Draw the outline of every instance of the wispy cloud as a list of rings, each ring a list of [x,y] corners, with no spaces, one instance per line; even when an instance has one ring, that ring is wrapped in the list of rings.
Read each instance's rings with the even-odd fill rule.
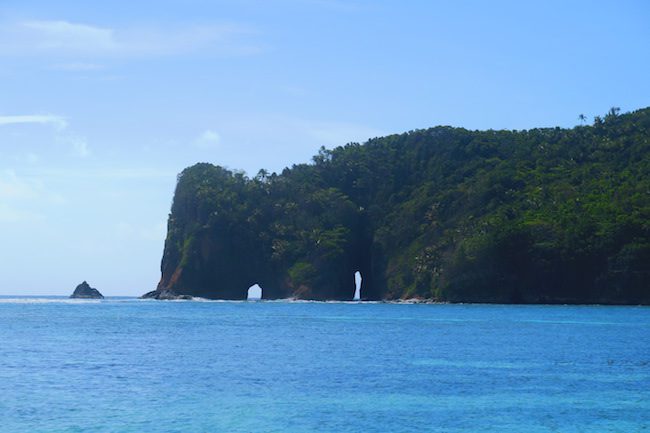
[[[53,115],[42,115],[12,115],[0,116],[0,126],[13,125],[47,125],[55,127],[55,133],[54,137],[56,142],[70,147],[73,155],[80,157],[85,157],[90,156],[91,152],[86,138],[70,131],[68,127],[68,122],[63,116]]]
[[[17,209],[4,203],[0,203],[0,222],[6,223],[31,222],[46,219],[43,215],[30,211],[25,210]]]
[[[7,125],[26,124],[30,124],[51,125],[60,130],[65,129],[68,125],[66,120],[64,117],[55,115],[42,115],[14,115],[0,116],[0,126]]]
[[[59,135],[56,139],[58,142],[69,147],[73,155],[78,157],[83,158],[87,157],[91,155],[91,151],[86,138],[82,136],[74,134],[67,133]]]
[[[249,27],[233,24],[194,25],[172,28],[153,27],[113,28],[60,20],[56,21],[25,21],[0,25],[0,53],[7,55],[41,55],[46,54],[92,58],[114,56],[171,55],[182,54],[202,50],[207,50],[230,54],[249,54],[259,51],[260,46],[242,41],[243,36],[254,33]],[[81,68],[95,64],[84,62],[62,63],[70,69]]]
[[[5,200],[8,199],[30,199],[38,197],[40,193],[41,186],[38,182],[24,180],[18,177],[15,171],[10,169],[0,171],[0,198]]]
[[[307,5],[322,7],[339,11],[358,11],[363,9],[365,7],[358,2],[346,0],[297,0],[297,2]]]
[[[101,180],[101,179],[113,181],[139,179],[170,179],[175,180],[178,172],[172,169],[160,169],[147,167],[137,168],[139,167],[125,168],[98,168],[89,169],[84,168],[64,169],[56,169],[52,168],[32,169],[27,172],[28,175],[46,179],[54,178],[58,180],[65,179],[92,180]]]
[[[63,63],[52,65],[50,69],[62,71],[88,72],[93,71],[99,71],[105,69],[103,65],[95,63],[75,62],[69,63]]]
[[[90,151],[86,139],[82,137],[75,137],[72,142],[73,148],[77,155],[81,157],[85,157],[89,156],[91,152]]]
[[[12,169],[0,170],[0,200],[7,202],[16,202],[37,201],[52,204],[62,204],[67,201],[59,193],[48,191],[45,187],[43,181],[39,178],[20,176]]]
[[[45,219],[44,215],[34,210],[34,205],[43,204],[63,204],[65,201],[61,195],[48,192],[45,188],[43,183],[38,179],[21,177],[12,169],[4,169],[0,171],[0,222],[5,223],[21,223],[32,222]]]
[[[15,160],[21,163],[34,164],[36,164],[40,159],[39,155],[33,152],[25,152],[27,153],[17,155],[15,156]]]
[[[209,149],[216,148],[221,142],[221,136],[216,132],[212,130],[207,130],[200,134],[195,141],[196,146],[202,149]]]
[[[112,29],[99,27],[83,24],[72,23],[65,21],[26,21],[18,24],[16,29],[25,45],[40,51],[55,51],[59,50],[81,52],[89,50],[112,51],[119,47]]]

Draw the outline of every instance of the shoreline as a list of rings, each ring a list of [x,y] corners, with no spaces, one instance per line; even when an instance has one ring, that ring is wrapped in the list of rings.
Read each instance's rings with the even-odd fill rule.
[[[0,303],[41,303],[64,302],[72,304],[97,304],[108,301],[128,302],[137,301],[155,301],[209,303],[276,303],[299,304],[306,303],[329,304],[362,304],[366,305],[379,304],[402,305],[468,305],[549,306],[601,306],[606,307],[610,306],[629,307],[650,307],[650,304],[594,303],[560,302],[518,303],[478,302],[459,302],[439,301],[431,299],[414,298],[391,300],[311,300],[290,298],[268,299],[214,299],[186,296],[175,298],[157,299],[131,295],[113,296],[107,296],[103,299],[80,298],[76,299],[65,295],[24,295],[15,294],[11,295],[0,295]]]

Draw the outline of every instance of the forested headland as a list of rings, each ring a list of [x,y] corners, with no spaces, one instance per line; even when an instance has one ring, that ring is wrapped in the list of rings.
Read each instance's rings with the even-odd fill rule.
[[[263,298],[352,299],[355,290],[354,272],[362,273],[362,299],[420,298],[453,302],[650,304],[650,107],[622,115],[615,108],[592,123],[568,129],[550,128],[476,131],[444,126],[412,131],[319,151],[310,164],[299,164],[275,174],[262,170],[254,177],[202,162],[186,169],[178,176],[162,262],[162,275],[158,289],[147,295],[160,298],[183,295],[220,299],[245,299],[248,288],[257,282],[263,289]]]

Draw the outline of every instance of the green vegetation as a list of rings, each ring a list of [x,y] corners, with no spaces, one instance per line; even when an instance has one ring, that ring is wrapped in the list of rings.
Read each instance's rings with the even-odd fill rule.
[[[311,164],[295,165],[278,174],[262,170],[253,178],[202,162],[180,173],[171,213],[159,288],[179,293],[217,298],[245,298],[248,286],[259,282],[266,298],[351,299],[354,292],[354,272],[359,270],[365,278],[361,296],[370,300],[417,297],[456,302],[650,303],[650,108],[622,115],[614,107],[605,117],[597,117],[593,125],[570,129],[546,128],[521,131],[472,131],[444,126],[368,140],[364,145],[353,143],[330,150],[322,148]]]

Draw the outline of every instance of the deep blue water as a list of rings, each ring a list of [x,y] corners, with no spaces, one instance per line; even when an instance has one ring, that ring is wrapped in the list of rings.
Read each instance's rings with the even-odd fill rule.
[[[349,303],[227,302],[170,302],[117,299],[86,301],[0,297],[0,432],[374,432],[622,432],[650,432],[650,307],[353,304]]]

